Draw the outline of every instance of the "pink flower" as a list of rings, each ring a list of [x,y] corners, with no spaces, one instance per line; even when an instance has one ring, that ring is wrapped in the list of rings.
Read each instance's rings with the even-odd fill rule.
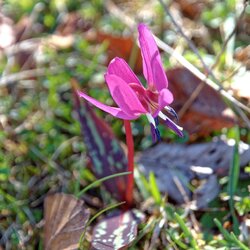
[[[105,77],[110,93],[118,107],[111,107],[102,103],[80,91],[78,93],[80,97],[82,97],[100,109],[120,119],[131,120],[137,119],[140,115],[145,114],[150,122],[152,135],[154,140],[155,141],[160,139],[159,129],[157,129],[159,116],[169,128],[176,132],[179,136],[183,136],[182,132],[182,128],[177,125],[168,117],[162,112],[163,109],[177,118],[175,111],[169,106],[173,101],[173,96],[168,87],[168,81],[161,61],[160,54],[153,36],[146,25],[140,23],[138,27],[139,35],[139,40],[143,62],[143,72],[148,84],[148,88],[144,87],[126,62],[122,59],[117,57],[112,60],[109,65]]]

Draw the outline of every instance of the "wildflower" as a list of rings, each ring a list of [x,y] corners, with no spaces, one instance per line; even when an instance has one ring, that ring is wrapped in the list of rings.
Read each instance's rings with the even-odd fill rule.
[[[159,123],[158,116],[162,119],[169,128],[176,132],[179,136],[183,136],[181,127],[176,124],[167,116],[162,111],[163,109],[176,118],[178,118],[174,110],[169,106],[173,101],[173,96],[168,87],[168,81],[161,61],[160,54],[153,36],[145,24],[139,24],[138,28],[139,36],[139,41],[143,62],[143,72],[148,84],[148,88],[144,87],[126,62],[122,59],[117,57],[112,60],[109,65],[105,77],[110,93],[118,107],[111,107],[102,103],[80,91],[78,93],[80,97],[82,97],[100,109],[120,119],[131,120],[137,119],[140,115],[145,114],[150,123],[152,136],[154,141],[160,140],[160,134],[157,127]]]

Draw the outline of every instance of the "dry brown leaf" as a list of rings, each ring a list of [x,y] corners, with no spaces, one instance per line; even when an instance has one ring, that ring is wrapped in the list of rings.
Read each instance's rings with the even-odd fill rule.
[[[216,175],[210,175],[208,179],[197,188],[194,192],[193,199],[191,203],[191,208],[194,210],[203,209],[201,208],[206,208],[209,202],[216,198],[219,193],[220,189],[219,183],[218,179]]]
[[[114,35],[104,33],[99,31],[100,32],[90,34],[92,35],[86,38],[91,42],[96,42],[100,43],[104,42],[104,41],[108,43],[108,48],[107,52],[108,54],[108,58],[107,63],[113,59],[115,57],[120,57],[124,59],[128,62],[129,60],[135,43],[133,37],[126,37],[112,36]],[[137,73],[141,73],[142,71],[142,62],[139,47],[137,51],[136,51],[134,72],[135,71]]]
[[[45,203],[45,231],[44,242],[45,250],[61,250],[65,249],[70,250],[77,249],[80,237],[84,230],[90,215],[89,211],[84,207],[84,202],[75,198],[74,196],[62,193],[46,196]]]
[[[180,9],[184,15],[185,16],[189,17],[191,19],[196,19],[200,18],[200,16],[203,10],[206,6],[206,1],[202,0],[176,0],[176,1],[179,5]]]
[[[226,105],[223,101],[220,95],[213,89],[205,84],[203,88],[198,95],[181,118],[179,124],[184,127],[184,129],[188,131],[191,137],[201,136],[205,136],[209,135],[212,131],[220,130],[225,127],[231,127],[235,124],[234,117],[230,109]],[[175,99],[172,106],[176,111],[180,111],[201,82],[198,78],[194,76],[191,72],[184,68],[175,68],[167,71],[167,75],[169,82],[169,87],[173,94]]]

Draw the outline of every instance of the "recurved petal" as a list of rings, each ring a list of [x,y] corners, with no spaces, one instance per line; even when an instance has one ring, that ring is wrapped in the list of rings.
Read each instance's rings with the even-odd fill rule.
[[[147,112],[139,100],[137,96],[130,86],[122,79],[119,77],[115,75],[111,74],[105,74],[105,79],[109,88],[111,95],[116,103],[120,107],[122,111],[129,115],[133,116],[134,115],[145,113]]]
[[[117,57],[113,59],[109,64],[107,71],[108,74],[112,74],[117,76],[124,80],[127,84],[132,83],[133,83],[141,85],[140,81],[129,66],[124,59]]]
[[[171,91],[166,88],[165,88],[161,90],[159,96],[158,102],[160,109],[160,110],[172,103],[174,98],[173,97],[173,93],[172,95]]]
[[[158,91],[160,91],[168,86],[168,83],[166,75],[163,68],[161,60],[159,51],[153,36],[148,28],[145,24],[139,24],[138,28],[139,36],[139,40],[143,61],[143,71],[144,75],[148,82],[148,83],[151,87],[155,87]]]
[[[133,120],[137,118],[138,118],[139,115],[134,115],[136,114],[130,115],[124,112],[119,108],[115,107],[111,107],[102,103],[91,97],[80,91],[77,91],[78,95],[86,100],[98,108],[118,118],[128,120]]]
[[[165,88],[161,90],[159,94],[158,101],[158,107],[154,112],[152,115],[154,118],[158,118],[157,117],[160,111],[171,103],[172,103],[173,99],[173,95],[172,94],[168,89]]]

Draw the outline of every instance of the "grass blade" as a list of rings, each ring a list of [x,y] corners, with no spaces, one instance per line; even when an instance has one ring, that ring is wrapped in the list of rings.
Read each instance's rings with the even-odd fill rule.
[[[84,194],[84,193],[90,189],[95,187],[99,185],[103,182],[107,180],[109,180],[113,178],[122,176],[127,175],[132,173],[130,172],[121,172],[123,173],[119,173],[107,176],[97,180],[92,183],[84,188],[84,189],[80,191],[77,195],[78,198]]]
[[[231,234],[226,230],[225,230],[217,218],[215,218],[214,221],[217,226],[219,230],[222,234],[224,238],[228,243],[232,245],[233,244],[239,247],[241,248],[239,249],[245,250],[249,250],[249,247],[248,247],[241,242],[241,241],[237,239],[236,235],[232,232]]]
[[[219,230],[222,234],[226,241],[227,240],[229,242],[233,241],[231,239],[231,237],[228,231],[224,229],[222,225],[218,219],[216,218],[215,217],[214,221]]]
[[[134,171],[134,175],[135,181],[137,186],[140,191],[141,195],[143,196],[144,200],[149,199],[147,198],[151,197],[150,190],[150,186],[145,176],[144,176],[136,167]]]
[[[175,233],[173,233],[169,230],[167,230],[168,235],[169,235],[171,240],[172,240],[171,244],[173,245],[173,244],[177,245],[182,249],[188,249],[188,246],[180,240],[181,236],[178,237],[178,238],[173,234]]]
[[[199,248],[196,242],[191,233],[189,228],[186,225],[183,219],[176,213],[174,215],[176,220],[183,231],[184,234],[186,238],[188,238],[193,249],[195,250],[199,250]]]
[[[150,172],[149,177],[149,182],[151,190],[152,195],[158,205],[160,205],[161,201],[161,194],[158,187],[155,176],[153,172]]]
[[[248,247],[241,242],[241,241],[237,239],[236,235],[233,233],[231,233],[231,236],[237,246],[238,246],[243,250],[249,250],[249,247]]]
[[[233,157],[230,168],[229,172],[229,176],[228,191],[230,197],[229,202],[230,211],[232,216],[233,222],[233,230],[236,235],[239,235],[240,231],[239,230],[239,223],[236,216],[234,206],[234,197],[237,187],[239,176],[240,168],[240,164],[239,145],[239,137],[240,137],[239,133],[239,129],[237,126],[234,130],[234,135],[235,143],[234,148]]]

